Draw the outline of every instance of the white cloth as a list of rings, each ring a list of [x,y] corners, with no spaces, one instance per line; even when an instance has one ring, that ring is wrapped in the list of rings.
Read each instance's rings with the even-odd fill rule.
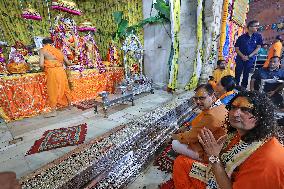
[[[172,147],[174,151],[180,154],[182,154],[196,160],[200,160],[199,155],[199,154],[194,151],[190,149],[189,149],[188,145],[180,143],[178,140],[173,140],[172,143]]]

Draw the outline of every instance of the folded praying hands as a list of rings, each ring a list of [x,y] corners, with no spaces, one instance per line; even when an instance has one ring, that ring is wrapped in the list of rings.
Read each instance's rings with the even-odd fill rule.
[[[198,136],[199,141],[200,143],[203,147],[209,158],[212,155],[219,157],[220,152],[227,137],[227,135],[220,137],[217,141],[210,130],[206,128],[203,128]]]

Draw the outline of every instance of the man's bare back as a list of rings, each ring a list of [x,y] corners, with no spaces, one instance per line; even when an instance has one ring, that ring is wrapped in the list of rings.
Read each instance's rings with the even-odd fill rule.
[[[42,49],[41,48],[39,52],[40,58],[40,67],[43,68],[44,66],[44,61],[45,59],[51,61],[55,61],[57,60],[56,57],[53,56],[53,55],[46,51]],[[65,64],[69,66],[70,64],[71,66],[71,64],[67,58],[65,57],[67,56],[64,56],[64,60]]]

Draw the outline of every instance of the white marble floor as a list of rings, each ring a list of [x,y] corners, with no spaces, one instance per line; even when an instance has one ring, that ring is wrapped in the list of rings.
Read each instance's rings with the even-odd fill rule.
[[[157,169],[157,167],[150,164],[147,168],[147,169],[142,172],[136,179],[134,182],[129,185],[128,185],[127,189],[159,189],[159,185],[171,179],[172,175],[168,173],[166,173]]]
[[[78,124],[87,123],[87,133],[85,142],[86,142],[103,134],[115,127],[128,122],[136,117],[140,116],[149,111],[154,109],[159,106],[172,99],[173,96],[164,91],[156,90],[154,95],[148,93],[136,96],[135,102],[135,106],[131,106],[131,103],[118,105],[110,108],[108,112],[109,118],[104,118],[101,110],[99,108],[99,114],[94,114],[92,108],[84,111],[78,109],[74,107],[70,110],[61,111],[57,117],[49,118],[44,118],[40,116],[25,119],[9,123],[0,123],[0,171],[12,171],[16,172],[18,178],[33,171],[74,149],[76,146],[65,147],[39,153],[26,156],[26,153],[37,139],[41,138],[42,134],[47,130],[78,125]],[[9,141],[14,138],[23,137],[23,140],[13,145],[9,145]]]

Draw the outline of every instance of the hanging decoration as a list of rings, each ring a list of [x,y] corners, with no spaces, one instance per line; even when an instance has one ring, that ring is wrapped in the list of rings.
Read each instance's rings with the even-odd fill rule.
[[[203,51],[202,46],[203,42],[202,38],[203,38],[202,32],[203,28],[202,26],[203,8],[203,0],[198,0],[197,11],[197,45],[196,58],[194,61],[194,71],[192,76],[189,82],[185,88],[187,90],[191,90],[195,88],[196,88],[201,73],[203,57]]]
[[[29,7],[23,10],[21,16],[22,18],[30,20],[42,20],[42,19],[41,15],[34,9],[30,7],[32,6],[30,4]]]
[[[172,90],[175,90],[177,86],[178,68],[179,48],[179,41],[180,21],[180,0],[170,0],[170,4],[171,24],[171,31],[172,45],[174,50],[170,65],[170,74],[168,88]]]
[[[96,29],[91,22],[87,20],[88,21],[85,21],[79,25],[77,29],[79,30],[77,31],[84,32],[96,32]]]
[[[6,60],[3,54],[3,50],[0,46],[0,74],[5,74],[7,72],[6,67]]]
[[[259,32],[262,32],[266,30],[273,30],[278,32],[282,32],[284,29],[284,22],[280,22],[278,23],[274,23],[260,26],[258,29]]]
[[[48,17],[49,29],[51,33],[52,31],[51,32],[52,27],[52,23],[50,10],[49,5],[49,0],[45,0],[45,4],[47,8],[47,13]]]
[[[244,27],[245,26],[245,22],[247,15],[247,14],[249,7],[249,0],[234,0],[233,5],[232,13],[232,17],[231,17],[233,21],[239,25],[240,27]]]
[[[223,12],[221,24],[220,41],[219,45],[220,43],[218,54],[218,59],[223,59],[223,50],[226,38],[227,32],[226,34],[227,25],[227,21],[229,13],[229,0],[224,0],[223,5]]]
[[[53,0],[52,3],[51,7],[52,9],[61,11],[69,13],[75,15],[81,15],[81,12],[77,7],[76,3],[75,3],[70,0]]]
[[[76,23],[81,23],[87,20],[89,20],[96,24],[97,34],[93,36],[100,50],[101,56],[105,57],[109,46],[109,42],[112,38],[111,33],[116,30],[116,25],[113,19],[112,13],[116,11],[122,11],[125,19],[129,20],[129,25],[133,25],[144,19],[143,18],[143,2],[140,0],[131,0],[125,1],[110,0],[106,1],[83,1],[76,5],[83,14],[80,16],[74,16],[73,18]],[[32,44],[33,40],[27,28],[29,28],[29,23],[21,18],[22,10],[26,7],[21,7],[21,1],[24,5],[26,1],[19,0],[10,0],[6,1],[0,1],[0,9],[1,13],[0,20],[1,27],[3,30],[4,40],[9,44],[14,44],[18,40],[22,41],[25,44]],[[54,18],[57,14],[51,7],[52,5],[52,0],[45,0],[41,1],[37,0],[28,0],[29,4],[36,9],[42,18],[42,22],[33,22],[34,36],[50,36],[50,29],[53,28]],[[143,45],[143,30],[139,30],[138,36],[141,40]],[[118,44],[117,48],[121,48],[121,44]],[[39,6],[39,2],[41,2]]]

